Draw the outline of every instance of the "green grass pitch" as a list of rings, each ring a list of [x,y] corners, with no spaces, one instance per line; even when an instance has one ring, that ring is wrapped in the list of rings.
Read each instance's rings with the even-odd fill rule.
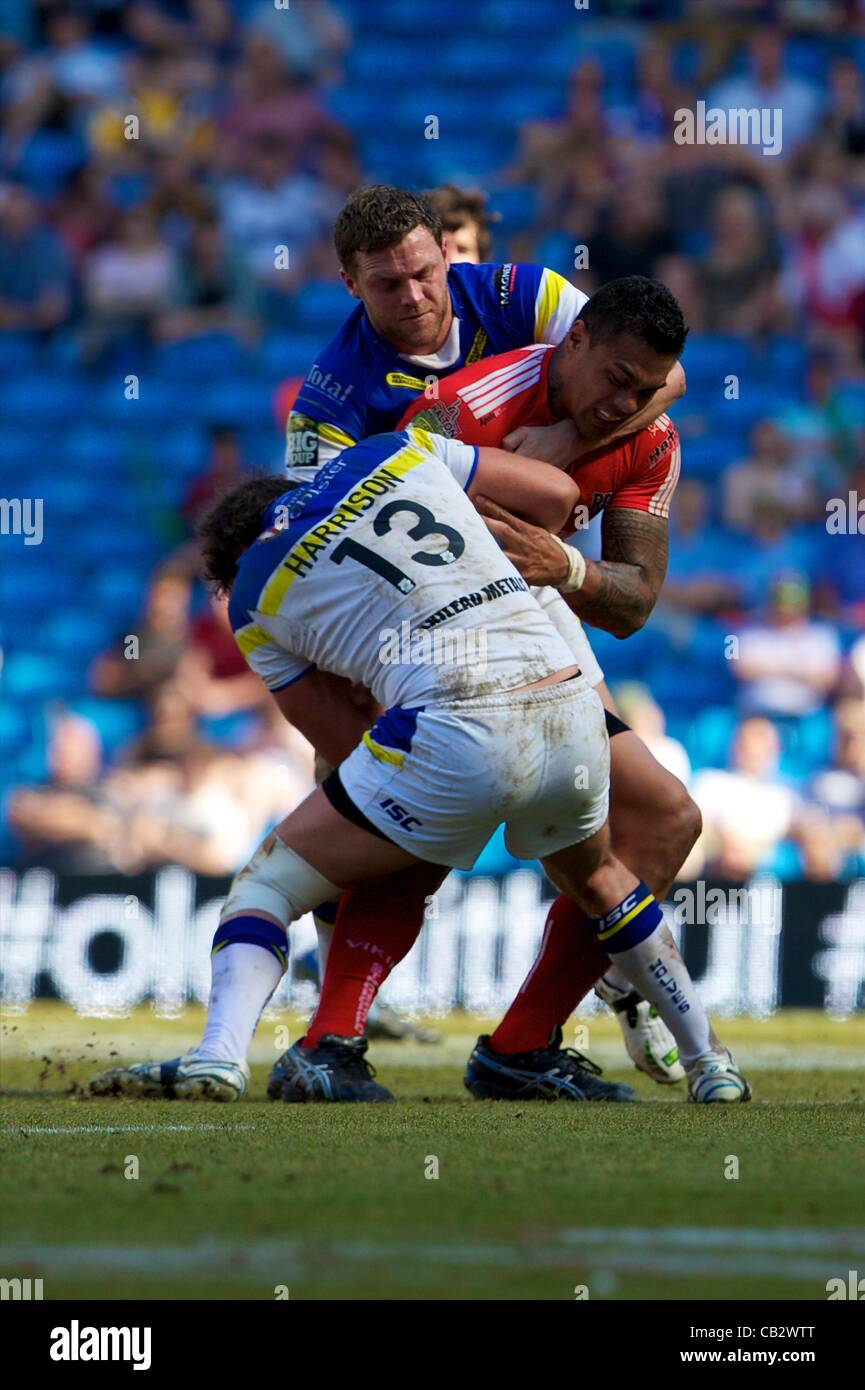
[[[458,1014],[445,1021],[442,1045],[374,1044],[369,1055],[400,1103],[387,1106],[276,1105],[263,1100],[269,1060],[302,1030],[301,1019],[265,1018],[256,1039],[251,1094],[238,1105],[79,1100],[74,1090],[92,1072],[120,1060],[166,1059],[199,1036],[200,1010],[167,1021],[142,1008],[127,1020],[82,1020],[61,1004],[43,1002],[2,1019],[2,1097],[0,1103],[3,1184],[0,1277],[42,1277],[45,1298],[376,1299],[826,1298],[826,1280],[865,1265],[865,1016],[839,1022],[809,1013],[785,1013],[768,1020],[721,1020],[719,1027],[755,1086],[753,1103],[736,1107],[686,1105],[682,1087],[659,1087],[630,1069],[611,1018],[588,1018],[589,1048],[610,1077],[633,1082],[644,1105],[476,1103],[462,1089],[462,1066],[482,1023]]]

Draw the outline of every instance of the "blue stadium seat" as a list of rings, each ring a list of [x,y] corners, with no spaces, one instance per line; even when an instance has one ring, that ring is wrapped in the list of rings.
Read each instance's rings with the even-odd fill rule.
[[[52,197],[64,186],[73,172],[86,161],[88,154],[86,143],[80,136],[65,131],[44,129],[36,131],[26,144],[17,162],[15,173],[38,197],[43,199]]]
[[[574,248],[578,241],[575,236],[564,233],[551,232],[542,237],[537,244],[537,256],[539,263],[558,272],[568,279],[573,272]]]
[[[731,743],[739,718],[732,707],[716,705],[701,710],[694,714],[691,737],[686,741],[693,768],[712,767],[724,768],[728,765]]]
[[[425,47],[415,52],[402,41],[394,39],[381,39],[376,43],[356,46],[349,52],[347,65],[349,85],[366,85],[377,89],[402,88],[407,79],[419,80],[423,77],[428,57],[428,51]],[[381,116],[385,118],[387,107],[383,102]]]
[[[7,658],[4,670],[4,690],[7,697],[24,701],[58,698],[78,693],[81,685],[77,672],[57,660],[55,655],[32,652],[10,652]]]
[[[0,375],[11,372],[19,372],[32,367],[36,354],[36,341],[35,334],[4,332],[0,336]]]
[[[340,327],[355,304],[339,281],[334,280],[308,281],[293,298],[291,306],[291,317],[303,331],[316,330],[320,335],[320,345],[324,344]]]
[[[90,397],[87,380],[70,373],[43,371],[26,372],[0,382],[0,419],[9,423],[48,425],[52,424],[65,425],[79,415],[83,402]]]
[[[258,377],[248,376],[215,383],[202,388],[198,405],[198,415],[209,423],[225,423],[236,427],[260,425],[264,421],[272,419],[274,384]]]
[[[506,236],[529,229],[534,223],[538,214],[538,202],[536,189],[529,186],[516,186],[498,190],[491,198],[490,203],[492,210],[500,214],[501,218],[497,231]]]
[[[530,43],[535,43],[540,32],[548,25],[552,27],[561,25],[563,16],[559,0],[533,0],[527,5],[524,0],[481,0],[473,6],[473,18],[482,30],[494,35],[511,39],[521,37]],[[544,52],[548,51],[544,44]]]
[[[287,378],[296,375],[305,376],[328,339],[316,330],[314,323],[304,325],[305,332],[272,332],[265,335],[259,348],[259,362],[262,370],[269,377]],[[272,418],[272,413],[267,417]]]
[[[184,383],[169,378],[159,377],[153,370],[141,372],[138,382],[138,398],[128,399],[126,395],[127,386],[125,374],[101,381],[96,389],[89,392],[91,416],[104,422],[136,429],[166,425],[197,418],[196,408],[198,393],[190,391]]]
[[[233,335],[213,333],[201,335],[161,346],[155,354],[155,363],[158,370],[168,377],[197,381],[208,380],[221,373],[240,373],[248,368],[248,353]]]

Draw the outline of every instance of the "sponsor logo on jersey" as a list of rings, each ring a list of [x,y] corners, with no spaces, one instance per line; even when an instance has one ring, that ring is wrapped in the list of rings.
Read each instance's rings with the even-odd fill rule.
[[[332,372],[322,372],[318,364],[313,365],[307,377],[305,385],[341,403],[346,401],[354,389],[353,383],[346,386],[334,378]]]
[[[494,281],[500,305],[505,308],[510,302],[517,269],[515,263],[504,263],[495,272]]]
[[[480,360],[483,355],[488,342],[488,335],[485,330],[481,328],[477,332],[466,356],[464,366],[472,365],[475,361]]]
[[[668,452],[674,447],[674,438],[672,434],[668,433],[658,446],[654,448],[649,455],[648,464],[649,470]]]
[[[458,438],[459,430],[458,426],[460,407],[458,402],[451,404],[441,401],[435,401],[413,416],[410,422],[412,428],[418,428],[425,429],[432,433],[450,438]]]
[[[300,414],[293,414],[289,416],[287,427],[287,467],[292,468],[317,466],[319,446],[318,422],[310,417]]]
[[[388,385],[418,391],[423,391],[426,385],[425,381],[421,379],[402,372],[387,372],[385,380]]]
[[[595,491],[592,496],[591,511],[593,515],[607,506],[615,495],[612,491],[608,492],[601,492]]]

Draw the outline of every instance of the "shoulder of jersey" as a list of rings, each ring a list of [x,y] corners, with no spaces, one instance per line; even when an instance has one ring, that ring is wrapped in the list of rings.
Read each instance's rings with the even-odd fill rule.
[[[521,262],[499,263],[459,263],[451,267],[449,274],[451,279],[476,311],[480,313],[506,312],[517,306],[522,307],[528,295],[528,302],[533,303],[543,272],[543,267]]]

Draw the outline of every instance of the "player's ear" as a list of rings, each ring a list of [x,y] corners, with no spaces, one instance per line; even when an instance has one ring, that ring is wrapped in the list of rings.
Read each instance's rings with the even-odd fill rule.
[[[357,287],[356,282],[347,270],[341,267],[339,271],[339,277],[347,290],[351,296],[358,299],[361,297]]]
[[[568,332],[567,337],[568,344],[571,349],[576,350],[581,353],[587,351],[589,344],[589,335],[585,323],[580,318],[575,319]]]

